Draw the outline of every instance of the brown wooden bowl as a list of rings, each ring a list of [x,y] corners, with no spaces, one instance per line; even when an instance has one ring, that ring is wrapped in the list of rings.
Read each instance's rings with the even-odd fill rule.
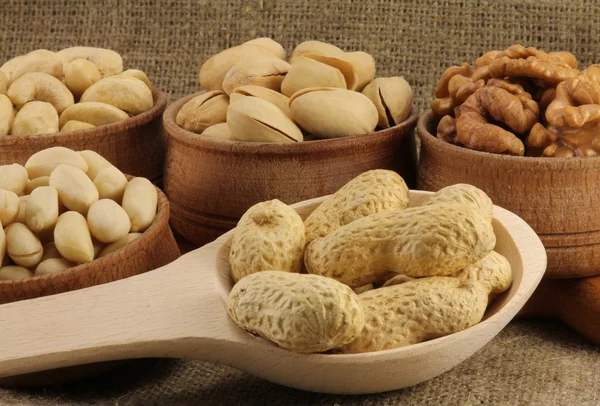
[[[178,126],[174,120],[181,107],[198,93],[182,98],[168,107],[162,117],[167,136],[167,155],[165,167],[164,188],[171,204],[171,225],[182,236],[196,245],[204,245],[235,227],[239,219],[248,208],[259,202],[276,198],[287,204],[294,203],[333,193],[348,181],[367,170],[376,169],[390,169],[399,173],[410,188],[415,186],[417,161],[414,132],[418,114],[413,106],[410,117],[398,126],[371,134],[352,137],[291,143],[259,143],[224,141],[201,137]]]
[[[600,217],[597,212],[600,204],[600,159],[592,157],[578,158],[542,158],[509,156],[476,151],[452,145],[435,137],[437,122],[430,111],[420,117],[417,128],[421,140],[420,165],[417,187],[423,190],[435,191],[456,183],[469,183],[484,190],[496,204],[515,213],[525,220],[538,234],[547,250],[548,258],[547,278],[568,278],[600,275]]]
[[[36,152],[55,146],[62,146],[75,150],[94,150],[104,157],[123,172],[136,176],[146,177],[157,185],[161,183],[164,164],[165,137],[161,123],[161,118],[167,104],[167,94],[157,87],[153,87],[154,107],[142,113],[122,121],[93,128],[63,133],[44,134],[25,136],[0,136],[0,165],[16,163],[25,164],[28,158]]]

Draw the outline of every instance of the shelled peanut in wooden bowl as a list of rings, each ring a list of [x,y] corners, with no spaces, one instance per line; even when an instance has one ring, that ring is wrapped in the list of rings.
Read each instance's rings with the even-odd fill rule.
[[[0,165],[15,163],[23,164],[34,153],[53,146],[63,146],[76,150],[94,150],[125,172],[135,176],[145,177],[156,183],[161,183],[164,161],[164,142],[161,121],[161,116],[166,106],[166,94],[152,84],[144,72],[134,69],[123,70],[122,56],[112,50],[88,47],[72,47],[55,52],[41,49],[13,58],[0,66]]]
[[[567,52],[548,52],[514,45],[503,51],[492,51],[484,54],[472,64],[450,67],[443,75],[436,89],[436,98],[432,103],[432,110],[420,117],[418,133],[422,143],[418,185],[420,189],[435,191],[455,183],[469,183],[485,191],[495,203],[521,216],[538,233],[548,252],[547,278],[583,277],[600,274],[600,268],[596,260],[600,254],[600,220],[596,213],[600,200],[600,188],[595,187],[600,180],[600,81],[599,69],[596,64],[579,71],[575,56]]]
[[[168,149],[165,169],[165,190],[172,206],[171,225],[188,240],[198,245],[204,244],[233,228],[246,209],[259,202],[276,198],[286,203],[292,203],[332,193],[348,181],[366,170],[382,168],[399,172],[411,187],[416,183],[416,151],[413,133],[418,114],[413,106],[411,86],[401,77],[375,78],[375,60],[365,52],[346,52],[333,45],[317,41],[308,41],[297,45],[288,61],[286,52],[280,44],[268,38],[260,38],[223,51],[204,62],[199,73],[200,84],[207,91],[186,97],[174,103],[164,112],[164,124],[168,137]]]

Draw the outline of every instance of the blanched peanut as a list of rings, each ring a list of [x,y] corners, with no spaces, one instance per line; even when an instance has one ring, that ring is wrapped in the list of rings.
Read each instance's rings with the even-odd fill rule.
[[[114,166],[111,163],[95,151],[87,150],[78,152],[86,162],[88,168],[86,173],[93,182],[95,178],[103,169]]]
[[[19,223],[13,223],[5,229],[6,237],[7,253],[14,262],[16,264],[28,268],[36,266],[41,260],[43,249],[42,245],[38,237],[23,224]]]
[[[42,261],[36,268],[35,272],[35,276],[39,276],[48,275],[52,274],[59,273],[69,268],[76,266],[74,263],[62,258],[53,258]]]
[[[127,188],[128,182],[124,174],[117,168],[113,166],[111,166],[101,170],[94,178],[94,183],[99,193],[99,197],[102,199],[111,199],[119,203],[122,201],[125,190]]]
[[[92,235],[99,241],[105,243],[112,243],[128,235],[131,226],[131,222],[125,210],[114,201],[109,199],[101,199],[94,203],[90,208],[87,215],[88,226]]]
[[[122,202],[122,206],[127,213],[131,221],[131,232],[143,232],[150,226],[156,215],[157,209],[157,192],[155,187],[148,179],[137,177],[130,181],[125,190]]]
[[[49,176],[42,176],[34,179],[28,180],[24,193],[27,195],[32,193],[36,188],[44,186],[49,186]]]
[[[92,182],[82,170],[72,166],[61,164],[51,173],[49,182],[52,187],[56,188],[60,200],[68,209],[73,210],[85,215],[91,205],[99,199],[99,195],[98,191]]]
[[[18,215],[15,221],[15,222],[23,224],[27,223],[26,222],[25,214],[26,210],[26,204],[29,198],[29,194],[24,196],[20,196],[19,199],[19,210]]]
[[[13,164],[9,165],[4,165],[0,166],[0,189],[8,190],[13,192],[18,195],[22,194],[27,184],[27,180],[28,176],[27,171],[24,167],[18,164]]]
[[[0,223],[0,267],[3,266],[6,258],[6,237],[4,229]]]
[[[61,254],[60,253],[53,242],[49,242],[49,243],[43,245],[43,254],[41,260],[42,262],[48,259],[57,258],[62,258]]]
[[[141,233],[131,233],[123,238],[103,248],[98,257],[103,257],[116,251],[124,247],[142,235]]]
[[[84,172],[88,172],[88,166],[84,158],[76,152],[70,149],[63,147],[52,147],[33,154],[26,162],[25,167],[28,173],[29,179],[34,179],[43,176],[49,176],[57,166],[64,164],[76,167]]]
[[[88,225],[85,218],[79,213],[75,211],[69,211],[60,215],[54,231],[54,242],[62,257],[76,263],[84,263],[91,262],[94,258],[94,249]]]
[[[1,268],[0,269],[0,281],[5,280],[10,280],[17,281],[27,279],[33,277],[33,273],[24,267],[18,266],[6,266]]]
[[[41,233],[53,229],[58,219],[59,211],[58,193],[56,189],[51,186],[46,186],[35,189],[31,194],[26,205],[25,214],[26,224],[30,230],[36,233]]]
[[[13,192],[6,190],[0,189],[0,225],[5,227],[15,221],[18,215],[19,211],[19,197]]]

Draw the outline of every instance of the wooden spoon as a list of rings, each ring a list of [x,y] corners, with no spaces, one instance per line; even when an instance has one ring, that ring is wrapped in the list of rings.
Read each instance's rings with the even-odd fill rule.
[[[494,225],[497,238],[496,250],[508,258],[513,268],[514,280],[512,287],[491,304],[482,322],[461,332],[415,345],[381,352],[346,355],[316,354],[300,354],[281,349],[266,341],[246,333],[229,319],[226,312],[226,298],[232,285],[227,261],[231,231],[209,245],[189,253],[170,264],[151,272],[111,283],[62,294],[8,304],[0,306],[0,377],[94,362],[143,357],[176,357],[198,359],[228,365],[280,384],[306,390],[330,393],[373,393],[407,387],[435,377],[452,368],[476,352],[497,334],[514,317],[534,291],[542,277],[546,266],[545,251],[538,237],[524,221],[506,210],[496,207]],[[317,198],[293,206],[304,218],[325,198]],[[411,192],[412,205],[418,205],[430,192]]]

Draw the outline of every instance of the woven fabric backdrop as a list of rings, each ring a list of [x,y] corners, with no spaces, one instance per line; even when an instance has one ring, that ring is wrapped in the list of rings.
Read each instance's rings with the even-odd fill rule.
[[[198,90],[197,73],[202,62],[218,51],[259,36],[270,36],[290,50],[302,40],[317,39],[335,44],[347,50],[363,50],[372,54],[378,65],[378,75],[402,75],[412,84],[419,108],[424,109],[429,103],[436,81],[447,66],[474,59],[487,50],[504,48],[516,42],[549,50],[570,50],[585,65],[600,61],[600,1],[571,0],[558,4],[546,0],[472,1],[417,0],[405,1],[377,0],[368,1],[274,0],[232,1],[150,0],[128,1],[59,0],[53,1],[0,0],[0,59],[5,60],[38,48],[54,50],[77,45],[111,48],[123,54],[127,68],[140,68],[170,95],[171,101]],[[33,390],[0,389],[0,404],[68,405],[73,404],[116,405],[390,405],[469,405],[490,404],[513,405],[600,405],[600,355],[598,348],[555,322],[519,321],[513,323],[486,347],[460,366],[436,379],[409,389],[371,396],[329,396],[302,392],[271,384],[233,369],[200,362],[161,360],[144,360],[131,362],[105,375],[80,383]]]

